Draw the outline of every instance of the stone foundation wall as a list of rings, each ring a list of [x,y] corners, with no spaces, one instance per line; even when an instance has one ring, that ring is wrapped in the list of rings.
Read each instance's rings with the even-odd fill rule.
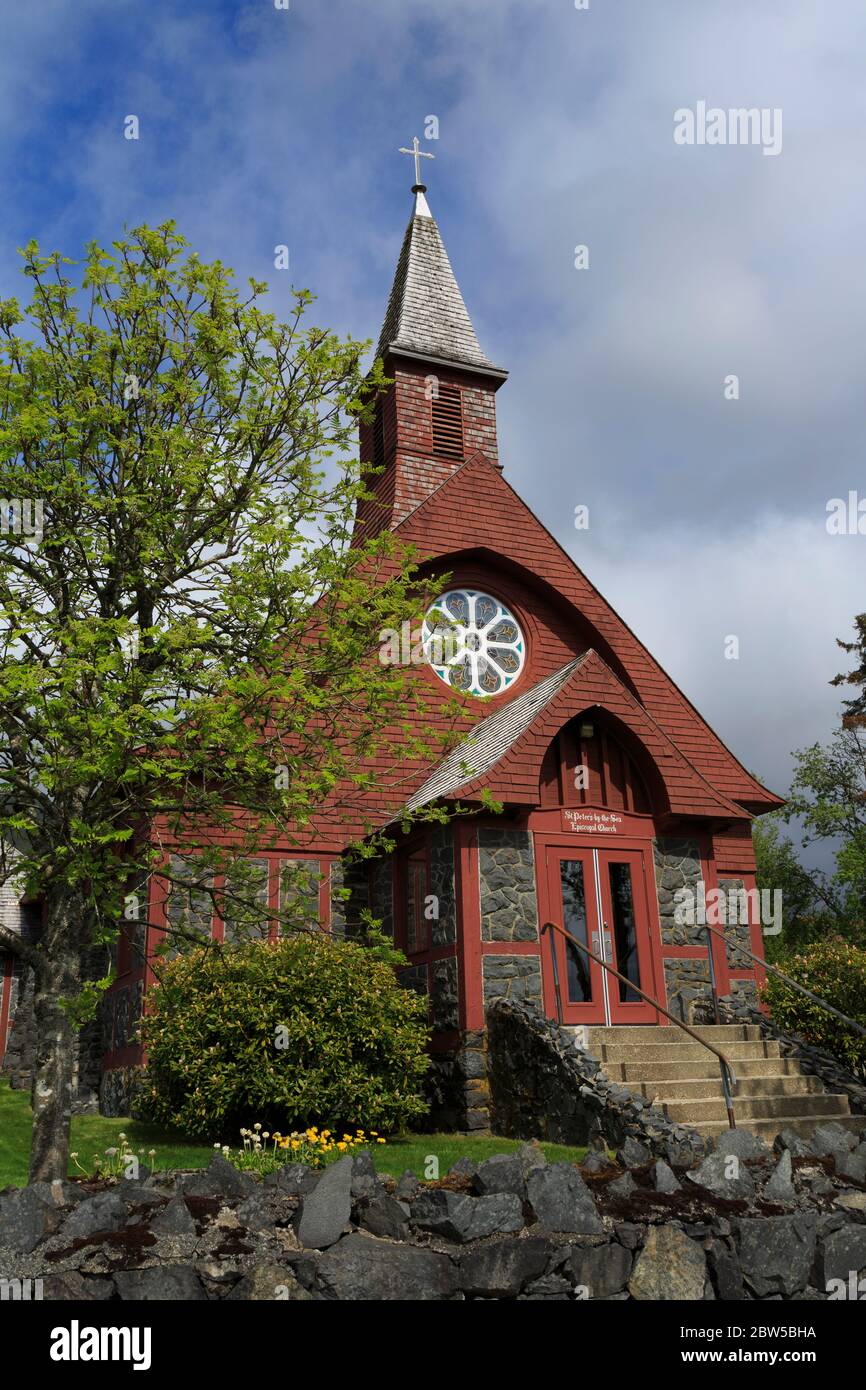
[[[539,931],[532,835],[527,831],[480,827],[478,831],[481,928],[482,941],[538,942]]]
[[[748,1136],[722,1136],[714,1153],[698,1167],[659,1162],[632,1140],[615,1157],[590,1152],[581,1164],[551,1163],[535,1143],[477,1164],[465,1157],[431,1183],[407,1171],[398,1179],[377,1172],[369,1154],[345,1157],[322,1171],[291,1163],[260,1181],[216,1156],[205,1171],[150,1174],[113,1183],[44,1183],[0,1195],[0,1267],[6,1280],[41,1281],[37,1298],[66,1302],[214,1301],[737,1301],[836,1300],[849,1298],[850,1276],[866,1266],[865,1189],[845,1175],[858,1161],[857,1137],[826,1127],[819,1143],[796,1150],[778,1141],[775,1152]],[[774,1313],[749,1316],[749,1325],[780,1320]]]
[[[666,957],[664,963],[667,1006],[673,1014],[687,1024],[704,1021],[712,1016],[713,1000],[707,959]]]
[[[499,999],[526,1003],[542,1010],[542,981],[540,956],[506,954],[500,955],[484,955],[483,960],[483,990],[485,1011]]]
[[[674,1123],[648,1101],[609,1081],[603,1074],[599,1062],[564,1035],[556,1025],[523,1004],[502,1001],[490,1009],[488,1016],[488,1069],[491,1103],[491,1125],[496,1134],[523,1139],[539,1138],[553,1142],[578,1145],[602,1143],[612,1149],[632,1138],[641,1142],[653,1154],[674,1162],[702,1156],[706,1143],[696,1131]]]
[[[484,1031],[469,1031],[463,1033],[457,1046],[450,1051],[433,1053],[428,1083],[428,1096],[431,1106],[428,1122],[431,1131],[450,1131],[471,1132],[487,1131],[490,1126],[489,1102],[490,1094],[487,1076],[487,1037]]]
[[[705,935],[699,926],[678,923],[675,919],[676,893],[683,888],[696,892],[702,876],[700,852],[697,842],[688,838],[658,838],[653,845],[662,947],[705,946]]]

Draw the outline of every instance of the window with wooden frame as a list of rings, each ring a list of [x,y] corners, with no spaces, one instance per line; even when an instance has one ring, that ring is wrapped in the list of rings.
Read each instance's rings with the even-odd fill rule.
[[[440,457],[458,460],[462,460],[464,455],[462,404],[462,391],[458,386],[440,382],[436,393],[432,398],[432,423],[433,453]]]
[[[404,893],[405,921],[405,950],[407,955],[417,954],[428,950],[430,946],[430,920],[425,916],[426,901],[428,894],[428,870],[426,849],[418,849],[408,856],[405,862],[405,886]]]

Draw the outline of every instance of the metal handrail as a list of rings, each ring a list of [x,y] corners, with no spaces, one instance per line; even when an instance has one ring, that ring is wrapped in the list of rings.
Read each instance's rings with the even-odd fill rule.
[[[736,1129],[733,1101],[733,1094],[737,1087],[737,1079],[732,1065],[726,1055],[704,1039],[688,1025],[671,1013],[654,998],[596,954],[559,924],[548,920],[541,929],[542,936],[547,929],[560,932],[569,943],[577,947],[604,969],[624,983],[697,1042],[715,1055],[719,1063],[722,1086],[729,1126]],[[558,966],[554,942],[551,936],[551,954],[558,1021],[560,1025],[564,1024]]]
[[[769,962],[754,953],[748,948],[734,941],[717,928],[706,922],[702,924],[707,932],[717,936],[733,951],[741,951],[766,970],[780,978],[825,1010],[862,1035],[866,1037],[866,1028],[812,992]]]

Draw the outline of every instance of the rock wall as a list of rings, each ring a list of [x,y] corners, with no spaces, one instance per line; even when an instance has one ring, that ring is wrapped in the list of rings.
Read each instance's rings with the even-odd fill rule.
[[[605,1079],[599,1063],[553,1023],[525,1005],[502,1000],[488,1013],[488,1072],[490,1087],[492,1127],[495,1133],[515,1138],[535,1138],[575,1145],[598,1143],[614,1148],[630,1137],[646,1145],[650,1152],[676,1162],[684,1154],[699,1156],[706,1150],[704,1140],[694,1131],[671,1121],[648,1101]]]
[[[0,1267],[6,1280],[41,1280],[40,1295],[48,1301],[464,1301],[469,1299],[539,1301],[774,1301],[848,1298],[852,1275],[866,1270],[866,1184],[851,1173],[866,1161],[866,1142],[830,1124],[817,1131],[810,1144],[780,1136],[773,1150],[742,1130],[726,1134],[700,1165],[666,1163],[630,1138],[615,1157],[594,1149],[581,1164],[550,1163],[536,1143],[475,1163],[462,1157],[446,1176],[427,1184],[408,1171],[400,1179],[378,1174],[369,1154],[344,1158],[321,1171],[290,1163],[260,1181],[216,1156],[205,1171],[148,1175],[112,1183],[44,1183],[0,1194]]]
[[[538,942],[539,931],[532,835],[527,831],[480,827],[478,831],[481,927],[482,941]]]

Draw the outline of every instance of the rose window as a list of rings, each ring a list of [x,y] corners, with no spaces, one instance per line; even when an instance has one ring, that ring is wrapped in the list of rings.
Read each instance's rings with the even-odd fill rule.
[[[422,644],[426,656],[437,676],[455,690],[472,695],[496,695],[511,686],[520,675],[525,659],[525,641],[518,622],[506,606],[488,594],[470,589],[451,590],[439,598],[428,611],[422,628]]]

